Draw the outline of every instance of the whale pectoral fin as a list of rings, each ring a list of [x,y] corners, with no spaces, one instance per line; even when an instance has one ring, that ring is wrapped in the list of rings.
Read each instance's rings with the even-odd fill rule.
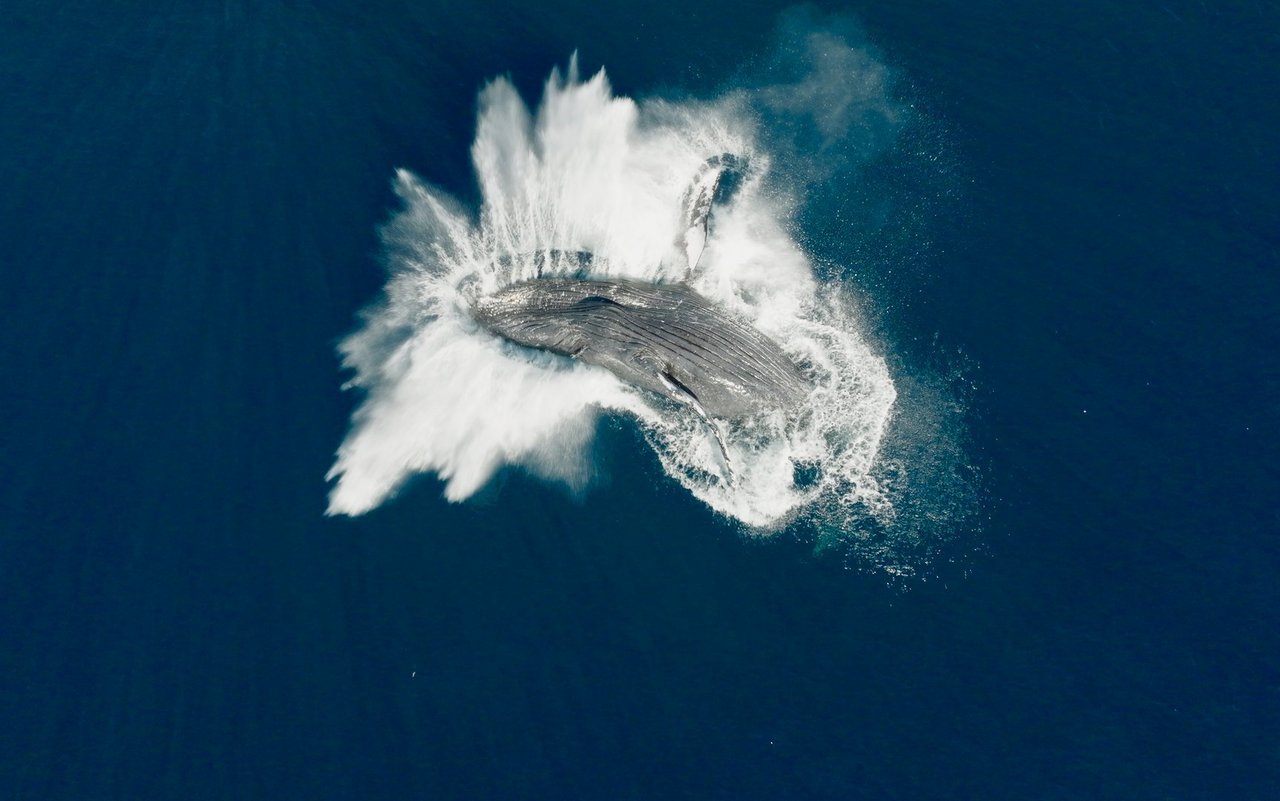
[[[668,366],[658,372],[658,377],[673,398],[681,401],[692,407],[710,431],[717,446],[724,477],[727,483],[733,483],[733,472],[727,454],[727,447],[722,433],[719,427],[710,417],[696,395],[673,375],[671,367]]]
[[[675,397],[693,405],[701,411],[701,405],[695,393],[676,377],[671,366],[667,365],[657,372],[659,379]]]
[[[745,180],[749,166],[748,158],[730,153],[723,153],[707,159],[699,169],[683,197],[683,218],[685,231],[677,244],[682,245],[686,261],[686,269],[689,276],[696,274],[711,231],[711,219],[716,206],[723,206],[730,202]]]

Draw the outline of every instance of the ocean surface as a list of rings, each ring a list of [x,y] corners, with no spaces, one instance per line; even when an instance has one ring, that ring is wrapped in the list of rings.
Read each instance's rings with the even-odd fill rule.
[[[0,799],[1262,799],[1280,796],[1280,13],[1272,3],[1024,3],[913,1],[798,7],[746,1],[630,7],[598,3],[10,3],[0,10]],[[755,171],[712,229],[701,290],[826,371],[803,419],[726,430],[740,482],[715,479],[707,430],[602,373],[505,347],[470,323],[457,293],[518,281],[527,253],[590,247],[609,274],[667,280],[672,203],[704,157],[746,152]]]

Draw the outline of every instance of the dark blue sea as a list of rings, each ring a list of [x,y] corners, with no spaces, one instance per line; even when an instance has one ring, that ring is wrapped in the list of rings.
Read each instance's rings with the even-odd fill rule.
[[[1280,796],[1280,15],[1273,3],[1184,0],[1020,4],[918,0],[795,8],[760,1],[633,5],[584,2],[9,3],[0,10],[0,799],[1266,799]],[[697,116],[728,97],[773,167],[760,197],[788,188],[784,226],[822,285],[848,299],[857,333],[897,388],[873,477],[893,510],[863,500],[758,525],[718,508],[672,478],[661,447],[627,414],[601,414],[579,452],[590,481],[549,480],[526,463],[497,461],[463,501],[444,497],[453,456],[412,472],[360,514],[333,514],[335,452],[369,417],[339,350],[372,319],[417,230],[389,244],[386,230],[413,208],[395,182],[402,168],[473,221],[486,198],[471,157],[483,87],[501,78],[535,110],[548,75],[576,52],[583,80],[605,67],[614,95]],[[444,406],[404,405],[404,440],[459,432],[447,415],[470,410],[484,432],[508,421],[446,391]],[[471,377],[466,361],[421,382],[427,393]],[[373,454],[404,467],[395,420]]]

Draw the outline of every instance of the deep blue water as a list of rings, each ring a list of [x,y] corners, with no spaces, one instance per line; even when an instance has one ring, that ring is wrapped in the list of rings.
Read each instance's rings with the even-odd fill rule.
[[[869,324],[893,364],[938,363],[963,375],[967,452],[981,479],[973,520],[936,536],[939,552],[915,580],[892,580],[850,548],[819,549],[805,533],[753,540],[675,488],[628,425],[606,424],[595,449],[610,477],[580,499],[510,470],[473,502],[449,506],[429,476],[363,519],[325,518],[326,473],[353,409],[332,348],[383,284],[375,229],[395,207],[388,179],[402,165],[472,202],[476,196],[467,155],[481,83],[506,72],[531,99],[550,67],[576,48],[624,93],[711,96],[746,75],[768,75],[780,6],[717,2],[642,11],[591,3],[155,4],[15,3],[0,9],[0,556],[0,797],[17,799],[180,798],[1161,798],[1265,798],[1280,795],[1280,467],[1280,147],[1280,16],[1270,4],[1084,2],[1014,9],[992,2],[900,2],[843,6],[930,121],[928,147],[942,167],[892,151],[857,184],[827,183],[805,209],[803,237],[822,260],[847,264],[866,296]],[[911,217],[904,233],[850,246],[868,221]]]

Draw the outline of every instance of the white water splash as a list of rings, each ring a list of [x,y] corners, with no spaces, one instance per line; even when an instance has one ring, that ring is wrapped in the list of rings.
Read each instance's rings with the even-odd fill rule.
[[[395,187],[405,206],[383,230],[391,273],[384,302],[366,313],[364,327],[341,344],[345,365],[356,372],[350,384],[367,392],[331,471],[330,514],[361,514],[386,500],[412,474],[431,471],[445,481],[445,497],[458,502],[474,493],[503,465],[514,464],[578,488],[591,476],[588,449],[600,411],[623,413],[639,421],[665,472],[709,506],[754,528],[775,529],[811,505],[885,517],[892,512],[873,471],[897,394],[884,361],[865,344],[840,286],[816,283],[810,262],[787,232],[793,201],[784,183],[772,175],[753,117],[740,94],[709,103],[637,102],[613,95],[603,71],[581,82],[572,64],[566,77],[554,72],[533,115],[507,80],[498,79],[483,89],[472,157],[483,199],[478,220],[446,195],[400,170]],[[726,447],[736,477],[731,484],[720,480],[716,447],[704,424],[685,410],[624,384],[602,369],[510,345],[477,327],[468,313],[470,298],[537,275],[580,270],[575,252],[591,252],[591,275],[667,282],[688,277],[678,241],[682,231],[681,197],[706,159],[725,152],[748,156],[754,169],[729,206],[719,210],[693,287],[773,338],[809,375],[815,387],[803,408],[787,417],[778,412],[726,426]]]

